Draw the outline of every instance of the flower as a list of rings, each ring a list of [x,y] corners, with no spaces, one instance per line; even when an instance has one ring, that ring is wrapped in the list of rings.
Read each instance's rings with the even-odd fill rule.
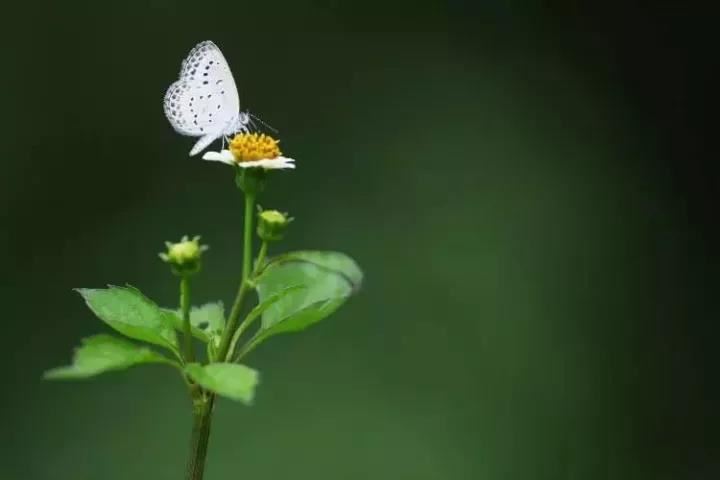
[[[183,236],[179,243],[165,242],[168,251],[159,254],[160,258],[171,265],[173,272],[178,275],[185,275],[197,273],[200,270],[202,253],[210,247],[199,244],[200,236],[195,236],[191,241],[187,236]]]
[[[294,159],[283,157],[278,146],[279,141],[268,135],[253,133],[239,133],[230,141],[229,148],[218,152],[206,152],[202,158],[211,161],[218,161],[231,165],[236,165],[242,168],[261,168],[266,170],[275,169],[295,169]]]
[[[278,241],[282,239],[289,223],[293,221],[293,218],[289,217],[287,213],[283,213],[276,210],[262,210],[259,214],[259,218],[257,230],[258,235],[263,241],[270,242]]]

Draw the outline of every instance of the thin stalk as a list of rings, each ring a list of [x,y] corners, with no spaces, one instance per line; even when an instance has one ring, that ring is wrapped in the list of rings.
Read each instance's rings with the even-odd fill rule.
[[[242,346],[242,347],[235,355],[232,361],[236,363],[239,363],[241,359],[251,352],[257,345],[256,338],[252,338],[249,342]]]
[[[191,295],[190,290],[190,275],[184,275],[181,277],[180,290],[180,304],[182,313],[184,342],[184,353],[185,361],[189,363],[194,362],[194,353],[192,336],[190,318]]]
[[[266,257],[268,248],[268,241],[263,241],[259,250],[257,259],[256,259],[252,275],[253,279],[256,276],[262,267]]]
[[[231,340],[237,327],[237,323],[241,314],[244,300],[247,293],[250,289],[248,282],[251,273],[252,257],[253,222],[255,202],[255,195],[251,193],[245,193],[244,239],[242,277],[238,291],[226,324],[217,353],[217,359],[225,359],[229,350]]]
[[[194,403],[193,410],[193,426],[190,444],[190,453],[186,470],[186,480],[202,480],[204,475],[205,465],[211,425],[214,402],[214,395],[210,395]]]
[[[257,316],[248,315],[239,326],[234,333],[224,361],[229,361],[231,358],[236,348],[237,343],[242,335],[257,317]],[[253,271],[249,279],[252,282],[261,268],[267,255],[268,243],[269,242],[263,241],[260,248],[257,259],[256,259]]]

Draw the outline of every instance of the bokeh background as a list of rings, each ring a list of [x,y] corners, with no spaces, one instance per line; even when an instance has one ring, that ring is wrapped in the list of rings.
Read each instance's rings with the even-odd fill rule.
[[[78,383],[41,382],[43,370],[67,362],[80,337],[107,331],[70,289],[130,282],[164,305],[176,304],[176,282],[156,256],[164,241],[199,233],[212,247],[196,287],[196,302],[233,298],[240,266],[241,204],[230,169],[186,156],[193,142],[174,133],[162,114],[162,98],[190,47],[207,38],[219,43],[234,72],[243,104],[279,130],[285,152],[298,160],[298,171],[275,175],[260,204],[290,211],[298,219],[282,249],[338,249],[353,255],[367,272],[363,291],[337,314],[308,332],[268,342],[247,360],[264,375],[255,406],[248,408],[222,400],[217,407],[206,479],[707,479],[720,477],[718,362],[717,170],[703,130],[703,76],[708,70],[712,18],[693,2],[432,1],[263,1],[191,2],[130,0],[119,2],[8,2],[3,8],[1,228],[2,373],[0,478],[10,480],[181,479],[191,422],[180,378],[160,367],[146,367]]]

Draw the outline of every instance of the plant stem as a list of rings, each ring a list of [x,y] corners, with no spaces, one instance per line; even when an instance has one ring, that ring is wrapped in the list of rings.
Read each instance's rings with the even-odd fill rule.
[[[237,343],[244,332],[250,325],[255,320],[256,316],[248,315],[239,326],[234,333],[225,357],[224,361],[229,362],[236,348]],[[255,262],[254,268],[249,280],[253,281],[263,264],[267,253],[268,246],[268,242],[263,241],[260,248],[257,258]]]
[[[207,397],[203,397],[193,400],[193,425],[190,446],[190,453],[185,476],[186,480],[202,480],[204,475],[205,466],[214,402],[214,395],[211,394]]]
[[[190,294],[190,275],[184,275],[181,277],[180,290],[180,300],[183,322],[184,344],[184,351],[185,361],[189,363],[194,362],[194,355],[193,344],[190,320],[190,307],[191,303]]]
[[[218,350],[217,358],[222,360],[226,358],[234,332],[242,310],[244,300],[247,293],[250,288],[248,280],[252,263],[252,251],[253,223],[255,199],[255,193],[245,193],[244,237],[243,258],[242,276],[239,288],[225,327]]]
[[[204,470],[211,425],[215,395],[200,389],[195,390],[191,388],[193,403],[193,428],[191,438],[190,454],[186,472],[186,480],[203,480]],[[244,227],[243,231],[244,239],[243,252],[242,275],[239,288],[224,330],[216,357],[221,360],[225,360],[242,308],[245,297],[250,288],[249,280],[251,275],[252,261],[252,246],[254,210],[256,197],[254,192],[245,192]],[[183,316],[186,335],[191,340],[191,333],[189,319],[189,282],[187,286],[188,309],[187,318],[183,307]],[[256,265],[262,264],[267,250],[267,245],[263,244]]]
[[[242,282],[246,282],[250,275],[252,266],[252,250],[253,228],[253,223],[255,203],[255,193],[245,193],[245,200],[244,223],[244,242],[243,259]]]
[[[254,267],[252,274],[252,278],[258,273],[264,262],[267,254],[268,246],[268,241],[263,241],[260,248]]]

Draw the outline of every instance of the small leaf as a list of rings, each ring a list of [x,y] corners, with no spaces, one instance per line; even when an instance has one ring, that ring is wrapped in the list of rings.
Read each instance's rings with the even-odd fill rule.
[[[191,325],[202,331],[216,334],[222,332],[225,324],[224,307],[222,302],[215,302],[205,304],[199,307],[194,307],[191,309],[190,316]]]
[[[81,346],[77,348],[74,354],[72,365],[51,369],[44,374],[44,379],[81,379],[91,377],[107,371],[122,370],[138,364],[155,363],[162,363],[175,364],[165,357],[147,348],[132,343],[123,339],[102,334],[83,339]]]
[[[196,363],[186,365],[185,370],[191,379],[210,391],[234,400],[240,401],[246,404],[251,404],[253,400],[255,389],[259,380],[259,375],[257,371],[241,364],[225,363],[213,363],[204,366]]]
[[[343,304],[359,287],[362,281],[362,273],[356,263],[349,256],[336,252],[301,251],[283,255],[272,260],[263,270],[256,280],[257,289],[261,305],[268,300],[275,299],[264,311],[260,330],[250,342],[248,351],[266,339],[276,334],[299,331],[327,317]],[[281,298],[273,298],[282,292]],[[291,287],[302,287],[286,291]]]
[[[177,352],[177,339],[174,331],[165,313],[156,305],[135,288],[110,286],[106,289],[77,289],[96,316],[120,333],[128,337],[161,346]]]
[[[219,336],[223,331],[225,322],[223,302],[219,302],[208,303],[199,307],[192,307],[190,314],[191,332],[194,337],[206,343],[210,342],[211,338]],[[182,313],[178,310],[163,309],[168,319],[177,331],[182,332],[183,330]]]

